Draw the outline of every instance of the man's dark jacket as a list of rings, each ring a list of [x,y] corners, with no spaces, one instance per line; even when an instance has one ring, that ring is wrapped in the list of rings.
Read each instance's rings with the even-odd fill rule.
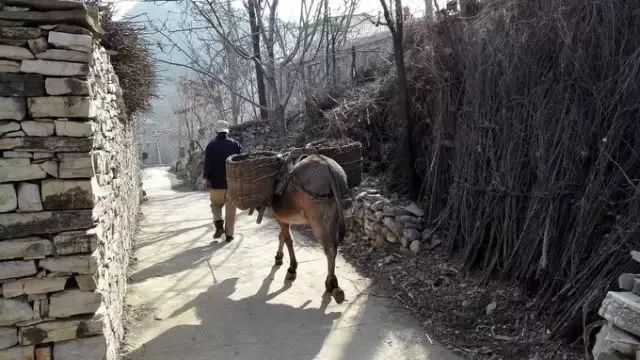
[[[239,143],[227,137],[227,133],[219,133],[216,138],[210,141],[205,150],[204,166],[203,177],[209,181],[212,189],[227,189],[226,172],[225,160],[230,156],[241,152],[241,147]]]

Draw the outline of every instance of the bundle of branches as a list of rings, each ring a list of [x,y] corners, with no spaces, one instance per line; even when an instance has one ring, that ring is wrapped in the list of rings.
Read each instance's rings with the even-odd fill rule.
[[[113,21],[113,5],[100,6],[101,22],[104,32],[101,42],[105,48],[114,52],[112,63],[121,85],[128,115],[148,112],[151,108],[151,102],[155,95],[157,81],[156,72],[156,60],[150,43],[144,35],[145,27],[133,21]]]
[[[430,145],[428,160],[436,164],[440,158],[432,147],[454,136],[453,166],[449,169],[453,180],[446,209],[441,215],[441,225],[448,229],[448,245],[451,250],[461,249],[469,266],[480,267],[488,277],[498,272],[521,283],[540,300],[536,303],[550,315],[549,328],[554,335],[573,335],[594,314],[606,291],[620,273],[631,271],[634,265],[628,250],[640,248],[640,36],[640,3],[636,0],[504,0],[489,5],[465,33],[463,89],[452,84],[436,90],[440,108],[429,109]],[[446,183],[436,165],[428,164],[427,192],[432,193],[441,188],[437,181]],[[446,77],[440,74],[435,86],[446,84]],[[463,112],[454,115],[458,102],[462,100]]]
[[[414,148],[418,150],[415,167],[423,179],[420,195],[427,210],[427,217],[434,220],[446,206],[448,190],[452,183],[451,166],[454,156],[454,146],[456,122],[462,109],[464,92],[463,86],[465,42],[462,36],[467,22],[456,15],[445,17],[437,23],[429,23],[419,22],[410,24],[405,37],[405,49],[407,49],[407,73],[411,98],[410,114],[414,122],[414,130],[412,137]]]
[[[394,141],[395,133],[389,124],[388,120],[393,104],[392,104],[394,89],[397,85],[395,76],[391,73],[373,82],[349,89],[343,94],[338,106],[323,112],[324,121],[319,124],[319,131],[324,137],[342,139],[346,138],[362,142],[365,156],[365,171],[378,173],[383,171],[393,163],[393,147],[388,145]]]

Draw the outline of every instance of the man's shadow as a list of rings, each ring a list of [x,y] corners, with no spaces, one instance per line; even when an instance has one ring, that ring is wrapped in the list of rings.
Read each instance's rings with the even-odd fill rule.
[[[174,326],[124,357],[131,360],[150,359],[188,359],[192,360],[235,359],[313,359],[320,351],[327,336],[330,332],[334,321],[340,317],[341,313],[324,313],[332,298],[327,294],[323,295],[321,306],[317,308],[306,308],[312,300],[308,300],[298,307],[288,305],[268,303],[293,286],[287,281],[276,291],[269,294],[269,288],[273,281],[278,268],[274,266],[256,293],[249,297],[237,300],[230,299],[236,290],[237,278],[230,278],[212,286],[191,301],[175,311],[164,322],[170,324],[172,319],[189,315],[185,314],[194,308],[198,324]]]

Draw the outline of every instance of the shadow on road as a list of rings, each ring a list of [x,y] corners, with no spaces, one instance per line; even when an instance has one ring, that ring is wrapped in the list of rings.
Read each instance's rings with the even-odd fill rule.
[[[192,269],[208,261],[212,253],[228,244],[227,242],[220,242],[216,243],[212,243],[202,246],[194,247],[178,253],[170,258],[160,262],[158,262],[151,266],[136,272],[130,276],[129,282],[132,284],[143,282],[150,278],[160,276],[166,276]]]
[[[279,268],[273,267],[256,293],[249,297],[238,300],[232,300],[239,278],[230,278],[212,286],[191,301],[172,313],[169,318],[179,317],[194,310],[201,324],[174,326],[124,357],[129,360],[156,359],[246,359],[313,359],[322,347],[326,337],[331,331],[333,322],[342,315],[338,312],[324,314],[331,300],[330,296],[324,295],[320,308],[306,308],[310,300],[298,307],[268,303],[291,288],[291,283],[286,282],[276,291],[269,293],[269,289]],[[296,336],[302,337],[305,343],[294,346],[284,346],[287,342],[295,341]],[[309,329],[305,324],[314,324]],[[266,341],[264,334],[270,334]]]

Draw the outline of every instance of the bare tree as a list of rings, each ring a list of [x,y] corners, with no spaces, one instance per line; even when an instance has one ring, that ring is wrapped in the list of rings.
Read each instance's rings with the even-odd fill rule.
[[[261,0],[246,0],[245,4],[249,17],[249,22],[251,34],[251,38],[255,69],[256,79],[256,84],[258,93],[260,108],[260,117],[263,121],[268,119],[266,89],[264,82],[264,73],[261,65],[261,61],[260,30],[258,26],[257,15],[259,9],[261,8],[260,3]]]
[[[409,113],[408,81],[407,77],[404,54],[403,38],[404,32],[404,21],[402,0],[379,0],[383,9],[386,25],[392,34],[394,57],[398,79],[398,97],[399,101],[398,108],[398,115],[401,125],[401,139],[403,166],[410,196],[415,199],[418,195],[417,178],[415,167],[415,153],[411,138],[413,131],[413,123]]]
[[[298,19],[292,22],[284,22],[278,18],[279,0],[247,0],[242,3],[249,14],[242,13],[228,5],[230,0],[189,0],[188,3],[193,21],[183,24],[182,29],[171,29],[167,26],[155,27],[169,43],[171,49],[180,53],[188,60],[184,61],[164,61],[170,64],[186,67],[202,75],[217,85],[223,86],[229,93],[259,109],[262,113],[267,112],[270,120],[284,132],[286,130],[285,111],[294,88],[291,84],[283,84],[280,79],[289,73],[297,73],[305,56],[309,51],[319,25],[318,19],[321,13],[321,5],[325,0],[301,0]],[[258,90],[258,98],[257,102],[252,91],[256,87],[246,83],[240,88],[234,85],[235,77],[224,69],[220,70],[217,59],[223,54],[234,54],[226,58],[235,58],[226,65],[241,63],[252,64],[257,68],[255,80]],[[170,34],[178,31],[183,32],[187,45],[179,43]],[[230,32],[229,27],[233,24],[237,24],[235,32]],[[289,80],[296,81],[297,77],[292,75]],[[262,76],[266,84],[261,85]],[[264,86],[266,91],[260,89]]]
[[[326,73],[331,85],[335,86],[337,83],[337,55],[338,51],[345,43],[350,32],[355,11],[359,2],[358,0],[343,0],[342,4],[337,10],[338,16],[331,16],[330,8],[326,5],[324,19],[325,23],[324,28],[325,36],[322,37],[326,42],[326,48],[325,52],[326,60]],[[327,0],[324,4],[328,4]]]

